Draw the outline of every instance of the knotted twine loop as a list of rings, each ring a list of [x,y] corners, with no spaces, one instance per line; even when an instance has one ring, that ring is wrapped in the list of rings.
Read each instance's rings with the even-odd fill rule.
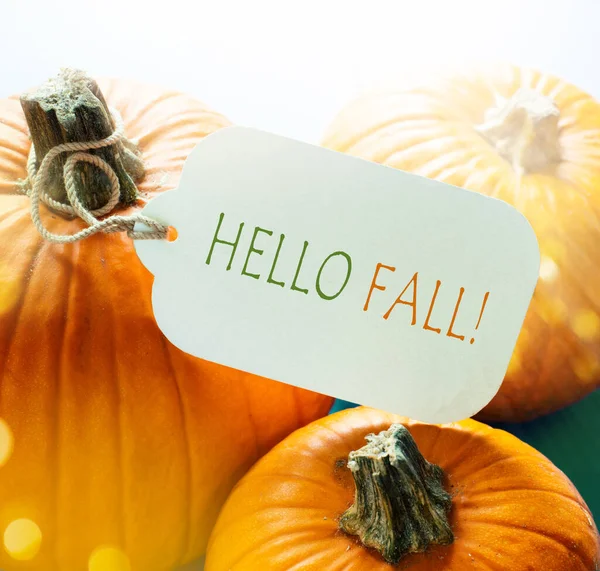
[[[37,170],[35,149],[32,143],[27,165],[28,178],[22,188],[22,192],[30,197],[32,221],[43,238],[54,243],[73,243],[98,233],[109,233],[125,231],[130,238],[139,240],[158,239],[166,239],[169,227],[140,214],[125,216],[114,215],[102,220],[98,218],[112,211],[120,199],[120,184],[112,167],[103,158],[86,152],[117,144],[122,150],[125,137],[122,118],[116,109],[109,108],[117,128],[111,135],[102,140],[85,142],[70,142],[55,146],[48,152]],[[87,162],[102,170],[107,176],[111,186],[111,197],[105,206],[93,211],[86,210],[78,195],[74,175],[75,165],[79,162]],[[61,235],[50,232],[43,224],[40,214],[40,201],[55,210],[81,218],[87,223],[88,227],[72,235]],[[69,204],[59,203],[42,190],[47,181],[51,164],[60,154],[67,152],[75,152],[65,160],[63,175]],[[134,231],[134,227],[138,222],[150,227],[150,231]]]

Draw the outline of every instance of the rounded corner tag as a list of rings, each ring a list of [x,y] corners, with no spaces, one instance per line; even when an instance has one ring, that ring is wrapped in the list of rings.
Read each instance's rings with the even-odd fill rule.
[[[229,127],[204,138],[186,160],[178,188],[152,199],[141,213],[176,228],[178,235],[176,242],[136,241],[134,246],[143,263],[154,274],[153,307],[160,329],[174,345],[196,357],[267,378],[428,422],[450,422],[472,416],[490,402],[502,383],[538,279],[540,256],[537,239],[529,222],[519,211],[501,201],[477,193],[291,139],[244,127]]]

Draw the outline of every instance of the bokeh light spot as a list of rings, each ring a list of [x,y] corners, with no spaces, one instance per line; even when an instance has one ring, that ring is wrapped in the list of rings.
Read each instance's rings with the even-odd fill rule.
[[[592,310],[582,310],[575,313],[572,323],[573,330],[578,337],[584,340],[589,341],[595,340],[600,334],[600,317]]]
[[[19,299],[20,289],[20,281],[14,276],[14,272],[10,272],[4,265],[0,264],[0,315],[8,312],[15,307]]]
[[[568,308],[562,300],[554,298],[556,299],[544,299],[539,302],[536,309],[538,316],[547,323],[553,325],[564,323],[568,318]]]
[[[574,373],[581,381],[588,382],[597,379],[600,374],[600,362],[597,356],[591,352],[586,352],[576,356],[571,359],[571,366]]]
[[[93,551],[89,559],[88,571],[131,571],[131,568],[129,560],[126,554],[121,550],[115,547],[107,546],[102,546]]]
[[[553,281],[557,276],[559,272],[558,265],[554,261],[554,260],[548,257],[542,256],[540,264],[539,277],[544,281]]]
[[[14,444],[13,434],[8,425],[4,420],[0,418],[0,467],[6,464],[10,457],[12,453]]]
[[[507,370],[507,374],[510,375],[516,374],[520,372],[522,368],[522,362],[521,355],[515,350],[509,363]]]
[[[42,539],[42,534],[40,529],[35,522],[25,518],[12,521],[5,530],[4,535],[4,546],[6,551],[14,560],[25,561],[33,559],[37,554],[40,548]]]
[[[559,262],[563,260],[567,257],[567,249],[563,242],[558,240],[546,240],[543,247],[542,257],[550,258]]]

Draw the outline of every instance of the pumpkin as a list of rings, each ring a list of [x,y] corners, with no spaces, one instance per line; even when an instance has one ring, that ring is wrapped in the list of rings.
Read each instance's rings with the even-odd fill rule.
[[[317,571],[328,570],[363,571],[405,570],[416,571],[507,571],[588,571],[600,568],[600,536],[586,504],[567,477],[541,454],[512,435],[470,419],[460,422],[441,425],[426,424],[361,406],[333,414],[296,431],[258,461],[235,486],[220,514],[209,541],[205,571]]]
[[[547,414],[577,401],[600,386],[600,104],[587,94],[557,77],[508,65],[448,73],[422,85],[365,94],[344,107],[328,127],[322,141],[325,147],[495,197],[513,205],[527,217],[537,235],[541,254],[540,278],[500,391],[477,418],[489,421],[523,421]]]
[[[27,177],[26,166],[32,137],[38,164],[45,152],[64,138],[96,135],[113,127],[107,105],[119,112],[125,126],[127,157],[108,148],[93,152],[116,165],[128,202],[115,210],[117,214],[131,215],[156,194],[176,187],[186,156],[203,137],[230,124],[226,118],[192,98],[178,92],[125,79],[93,81],[77,73],[65,73],[28,95],[0,101],[0,419],[0,541],[4,541],[0,562],[2,570],[69,571],[79,570],[166,571],[202,555],[219,509],[236,480],[267,450],[295,429],[327,413],[333,399],[191,357],[171,345],[161,333],[153,317],[151,302],[152,277],[137,258],[132,241],[125,232],[97,234],[75,243],[57,244],[43,239],[32,222],[29,198],[18,191],[18,183]],[[111,186],[95,166],[81,163],[76,173],[82,202],[89,204]],[[72,234],[86,227],[85,222],[42,206],[43,224],[53,233]],[[57,196],[64,193],[61,170],[57,164],[49,189]],[[97,193],[87,192],[94,183]]]

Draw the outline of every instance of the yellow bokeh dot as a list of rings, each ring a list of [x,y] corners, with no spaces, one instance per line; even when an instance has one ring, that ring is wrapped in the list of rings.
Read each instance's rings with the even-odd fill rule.
[[[104,546],[96,549],[90,556],[88,566],[88,571],[130,571],[131,569],[128,557],[123,551],[115,547],[109,546]]]
[[[7,424],[4,420],[0,418],[0,467],[6,464],[10,457],[12,453],[13,449],[14,441],[12,432]]]
[[[0,314],[9,312],[18,302],[20,294],[20,282],[18,278],[4,266],[0,264]]]
[[[600,334],[600,317],[592,310],[582,310],[575,313],[572,322],[572,328],[575,334],[581,339],[590,341],[596,339]]]
[[[557,277],[559,272],[559,268],[555,261],[551,258],[544,256],[542,256],[540,264],[539,275],[540,279],[548,282],[552,281]]]
[[[559,299],[546,299],[538,303],[536,310],[539,317],[549,324],[559,324],[564,322],[568,317],[568,309],[564,302]]]
[[[4,535],[4,546],[6,551],[14,560],[25,561],[33,559],[37,554],[40,548],[42,539],[42,534],[40,529],[35,522],[28,519],[19,519],[10,523],[5,530]]]
[[[522,368],[522,361],[521,356],[516,350],[512,356],[507,369],[507,374],[509,375],[516,374],[520,372]]]
[[[588,382],[597,379],[600,373],[600,360],[592,353],[586,353],[574,357],[571,361],[571,366],[574,373],[581,381]]]
[[[542,255],[546,257],[551,258],[555,260],[564,260],[567,256],[566,246],[561,241],[555,240],[546,240],[543,246]]]

